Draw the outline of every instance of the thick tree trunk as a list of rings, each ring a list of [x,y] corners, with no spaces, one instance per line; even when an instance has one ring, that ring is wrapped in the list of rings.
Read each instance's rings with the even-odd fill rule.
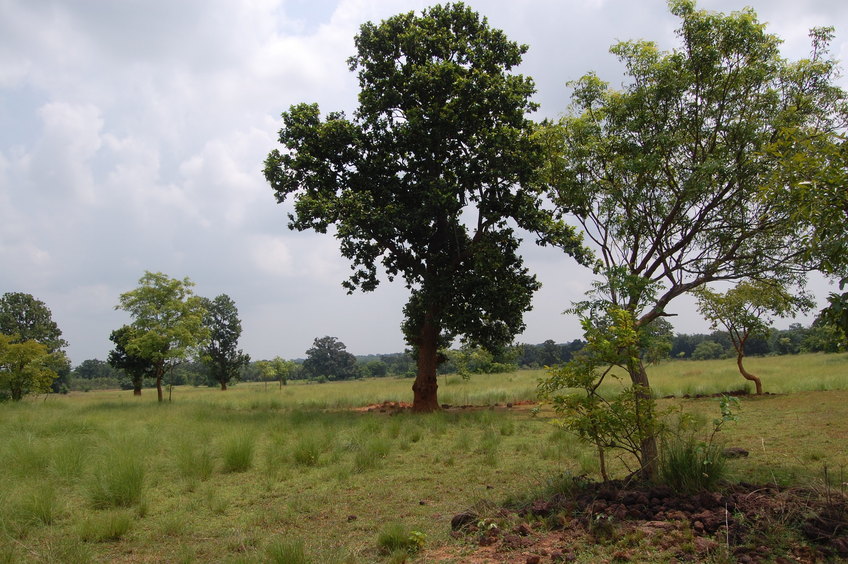
[[[649,381],[643,363],[639,362],[631,366],[629,372],[633,384],[640,386],[640,390],[636,393],[637,422],[641,426],[640,433],[643,437],[640,443],[640,453],[641,463],[640,476],[647,481],[652,481],[656,478],[658,471],[658,450],[656,434],[654,427],[654,408],[651,396]]]
[[[225,391],[228,389],[226,381],[220,381],[220,383],[221,391]]]
[[[760,378],[746,371],[746,370],[743,366],[743,360],[744,354],[741,350],[737,354],[737,364],[740,372],[742,376],[746,379],[755,383],[756,391],[756,395],[762,395],[763,391],[762,384]]]
[[[163,394],[162,383],[162,379],[161,375],[157,375],[156,380],[156,385],[158,402],[161,403],[164,401]]]
[[[136,396],[140,396],[142,395],[142,391],[141,388],[134,388],[133,391],[133,395]]]
[[[432,315],[428,312],[420,332],[418,346],[417,373],[415,381],[412,388],[414,393],[412,411],[420,413],[434,412],[440,409],[437,397],[437,370],[439,362],[438,339],[438,329],[433,322]]]

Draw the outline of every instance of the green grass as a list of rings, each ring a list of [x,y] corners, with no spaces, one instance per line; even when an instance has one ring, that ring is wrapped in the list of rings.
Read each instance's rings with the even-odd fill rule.
[[[474,375],[468,380],[439,376],[441,402],[455,404],[501,405],[495,409],[457,410],[423,416],[356,411],[348,408],[388,401],[410,401],[412,380],[386,379],[316,385],[297,383],[284,387],[240,384],[225,392],[203,388],[176,387],[171,404],[158,405],[148,389],[140,399],[121,391],[94,391],[0,406],[0,562],[90,561],[345,562],[403,561],[410,554],[382,554],[377,539],[390,523],[426,535],[426,549],[455,542],[450,536],[450,517],[468,508],[557,491],[568,491],[573,476],[598,472],[595,455],[553,424],[554,414],[545,408],[535,417],[527,406],[506,408],[505,403],[533,399],[536,381],[544,371],[524,371],[512,374]],[[778,395],[743,399],[739,419],[719,433],[724,443],[748,449],[749,458],[730,461],[728,470],[734,480],[821,483],[825,465],[833,487],[847,481],[848,457],[844,444],[848,428],[848,354],[751,359],[749,369],[761,375],[766,390]],[[738,388],[743,382],[732,361],[672,362],[648,369],[659,396],[701,387],[703,393]],[[663,406],[678,405],[708,421],[719,414],[717,399],[660,400]],[[613,461],[611,472],[619,477],[627,471]]]

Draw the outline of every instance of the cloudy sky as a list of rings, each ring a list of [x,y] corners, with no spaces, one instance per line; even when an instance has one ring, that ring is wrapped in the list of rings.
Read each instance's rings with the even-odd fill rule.
[[[145,269],[193,279],[198,294],[213,297],[224,292],[236,301],[243,323],[242,347],[255,358],[301,357],[316,336],[335,335],[355,354],[395,352],[404,348],[399,326],[406,293],[401,284],[384,284],[372,293],[348,296],[339,284],[350,273],[333,237],[286,230],[286,206],[277,205],[261,173],[264,157],[275,147],[280,113],[296,102],[318,102],[324,111],[355,109],[357,81],[345,66],[359,25],[431,4],[417,0],[0,0],[0,292],[28,292],[46,303],[70,344],[68,351],[75,365],[88,358],[106,358],[110,332],[130,319],[115,308],[120,293],[134,288]],[[673,48],[676,23],[663,0],[479,0],[468,3],[514,40],[531,46],[519,71],[536,79],[541,118],[559,116],[567,106],[566,83],[593,69],[616,85],[621,81],[620,68],[607,50],[614,41],[640,38],[656,40],[663,48]],[[589,277],[562,254],[525,245],[525,259],[543,283],[520,342],[566,341],[580,336],[577,321],[560,313],[588,288]],[[807,31],[811,26],[836,26],[835,58],[848,61],[848,4],[843,0],[756,0],[748,2],[784,41],[785,56],[795,59],[808,53]],[[671,309],[681,315],[671,319],[679,332],[704,331],[706,327],[685,299]],[[745,0],[701,0],[700,7],[726,12],[742,8]],[[823,282],[817,285],[820,300],[829,288]]]

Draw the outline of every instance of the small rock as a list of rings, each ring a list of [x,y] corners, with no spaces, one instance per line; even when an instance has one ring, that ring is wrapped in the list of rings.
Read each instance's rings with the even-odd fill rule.
[[[526,557],[526,564],[539,564],[541,560],[540,556],[536,555],[531,555]]]
[[[347,517],[347,521],[350,522],[357,520],[357,516],[355,515],[348,515]]]
[[[729,447],[722,450],[722,455],[726,458],[739,458],[748,457],[749,453],[746,449],[739,447]]]
[[[456,515],[451,519],[451,527],[453,531],[459,530],[475,523],[479,518],[476,514],[469,512],[464,512]]]
[[[521,536],[527,536],[531,534],[532,530],[526,523],[519,524],[514,530],[515,533]]]

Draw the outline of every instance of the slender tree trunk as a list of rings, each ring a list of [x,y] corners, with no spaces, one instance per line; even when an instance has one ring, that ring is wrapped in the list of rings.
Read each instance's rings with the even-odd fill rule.
[[[629,371],[632,383],[639,386],[636,396],[637,423],[640,427],[639,431],[642,436],[640,443],[640,450],[641,466],[640,473],[642,478],[647,481],[653,481],[658,474],[658,449],[655,429],[653,400],[651,396],[649,381],[643,363],[640,361],[631,365]]]
[[[164,375],[165,370],[162,364],[157,362],[154,368],[158,402],[161,403],[164,401],[162,385],[162,379]]]
[[[417,375],[412,388],[414,393],[412,411],[420,413],[434,412],[440,409],[437,398],[437,369],[439,362],[438,339],[438,329],[433,321],[432,313],[428,312],[419,334],[417,368]]]
[[[748,372],[743,366],[743,362],[744,352],[741,350],[737,350],[737,365],[742,376],[746,379],[755,383],[756,391],[756,395],[762,395],[763,391],[762,384],[760,378],[755,375]]]

